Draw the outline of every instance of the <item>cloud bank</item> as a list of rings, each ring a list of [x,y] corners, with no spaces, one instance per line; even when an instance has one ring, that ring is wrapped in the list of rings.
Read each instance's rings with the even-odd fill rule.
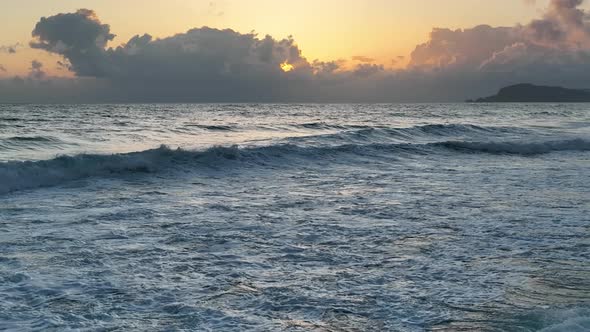
[[[465,29],[434,28],[427,42],[418,45],[410,55],[407,68],[399,70],[388,70],[364,55],[351,58],[356,66],[350,70],[339,61],[307,61],[293,38],[275,39],[270,36],[260,37],[252,33],[244,34],[229,29],[197,28],[165,38],[157,39],[148,34],[137,35],[118,47],[107,46],[115,37],[108,24],[102,23],[95,13],[88,9],[41,18],[33,29],[31,47],[62,56],[60,66],[73,72],[78,77],[71,80],[48,78],[40,64],[33,63],[28,79],[0,82],[5,87],[20,84],[16,96],[34,96],[41,89],[55,93],[54,98],[59,99],[61,90],[65,85],[69,89],[62,98],[71,98],[71,92],[76,90],[78,99],[92,101],[193,101],[197,102],[224,101],[271,102],[275,101],[336,102],[458,101],[491,93],[506,84],[525,82],[583,87],[589,86],[590,42],[589,14],[580,8],[583,0],[553,0],[542,16],[526,24],[509,27],[494,27],[483,25]],[[0,98],[7,99],[6,93],[0,92]],[[292,71],[284,71],[286,63]]]
[[[428,42],[417,46],[411,56],[410,65],[414,67],[449,68],[458,68],[472,70],[501,67],[513,70],[520,68],[527,64],[555,64],[557,59],[561,56],[563,64],[583,64],[587,61],[584,56],[590,48],[590,27],[588,14],[579,8],[583,0],[552,0],[545,14],[541,19],[537,19],[524,26],[508,27],[493,27],[482,25],[469,29],[460,30],[440,29],[434,29]]]

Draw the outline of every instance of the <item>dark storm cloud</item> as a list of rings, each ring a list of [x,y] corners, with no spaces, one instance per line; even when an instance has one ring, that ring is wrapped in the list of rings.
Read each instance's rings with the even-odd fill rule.
[[[345,60],[309,62],[305,59],[293,38],[275,39],[269,36],[259,37],[253,33],[243,34],[229,29],[197,28],[165,38],[157,39],[147,34],[135,36],[119,47],[106,47],[114,37],[108,24],[102,23],[93,11],[85,9],[40,19],[33,31],[32,47],[61,55],[60,68],[72,71],[79,78],[54,80],[44,76],[42,67],[32,68],[30,77],[43,77],[54,99],[65,98],[106,101],[268,101],[369,102],[408,101],[457,101],[492,93],[504,85],[523,82],[581,87],[590,86],[586,73],[590,70],[590,32],[587,13],[580,8],[582,0],[552,0],[544,15],[528,24],[509,27],[493,27],[485,25],[455,30],[440,28],[433,29],[428,41],[417,46],[408,59],[408,68],[401,70],[387,70],[363,55],[353,57],[358,65],[349,70]],[[40,92],[33,78],[21,83],[30,91]],[[12,98],[20,94],[11,95],[0,89],[0,98]],[[295,67],[285,73],[280,66],[287,63]],[[401,56],[396,60],[405,62],[405,57]]]
[[[168,96],[172,98],[206,96],[222,98],[225,93],[229,99],[239,96],[263,97],[278,90],[279,82],[296,81],[313,76],[313,69],[303,56],[292,38],[277,40],[269,36],[260,39],[254,34],[241,34],[230,29],[222,30],[205,27],[191,30],[167,38],[155,39],[147,34],[134,36],[127,43],[115,48],[107,48],[107,42],[114,38],[108,25],[101,23],[93,11],[83,9],[71,14],[61,14],[41,19],[34,29],[32,47],[63,55],[65,61],[59,67],[71,69],[77,76],[106,79],[119,88],[129,90],[131,96],[139,98],[142,90],[149,93],[148,97],[157,96]],[[279,66],[286,61],[296,68],[286,76]]]
[[[60,14],[54,16],[41,18],[34,28],[32,36],[36,39],[30,43],[31,48],[41,49],[64,56],[70,63],[73,71],[82,76],[90,76],[99,77],[104,76],[105,72],[110,70],[108,62],[105,56],[104,49],[108,42],[114,39],[115,35],[110,33],[110,27],[106,24],[102,24],[92,10],[85,9],[81,9],[74,13]]]
[[[190,81],[197,79],[225,80],[230,79],[275,79],[283,76],[280,67],[281,63],[287,62],[295,66],[299,74],[308,74],[311,68],[292,39],[275,40],[269,36],[259,40],[254,34],[241,34],[231,30],[221,30],[204,27],[166,38],[153,40],[150,35],[135,36],[123,46],[105,51],[105,58],[110,64],[107,76],[128,79],[157,79]]]

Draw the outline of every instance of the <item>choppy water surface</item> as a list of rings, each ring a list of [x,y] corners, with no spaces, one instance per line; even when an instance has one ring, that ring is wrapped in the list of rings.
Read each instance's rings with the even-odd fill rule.
[[[590,331],[590,104],[553,105],[549,104],[485,105],[0,105],[0,330],[62,330],[363,331]]]

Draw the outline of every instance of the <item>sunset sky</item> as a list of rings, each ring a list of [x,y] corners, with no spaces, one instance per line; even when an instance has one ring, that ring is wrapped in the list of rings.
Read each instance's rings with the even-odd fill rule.
[[[3,0],[0,18],[6,29],[0,29],[0,45],[12,45],[18,43],[26,46],[31,39],[31,31],[40,17],[75,11],[81,7],[93,9],[104,23],[110,24],[112,30],[117,36],[108,46],[115,46],[125,42],[134,35],[148,33],[155,37],[165,37],[197,27],[206,26],[218,28],[230,28],[243,33],[254,31],[261,35],[269,34],[276,38],[283,38],[292,35],[308,59],[332,60],[345,59],[350,60],[354,56],[365,56],[389,67],[398,56],[407,56],[417,44],[424,41],[433,27],[459,28],[470,27],[483,23],[495,26],[509,26],[532,19],[549,2],[540,0],[534,5],[526,1],[504,0],[452,0],[448,1],[430,0],[423,1],[403,0],[302,0],[294,2],[270,0],[172,0],[168,1],[140,0],[92,0],[88,1],[70,0]],[[0,63],[8,70],[0,75],[24,74],[29,70],[31,59],[49,60],[49,53],[37,50],[27,50],[24,46],[19,57],[0,53]],[[48,65],[56,75],[61,73]]]
[[[149,47],[164,47],[165,43],[156,43],[159,38],[178,44],[182,38],[166,38],[185,33],[191,29],[205,27],[234,30],[236,35],[216,38],[237,38],[255,32],[259,41],[269,34],[277,43],[292,35],[294,52],[299,52],[291,73],[291,78],[326,72],[312,61],[317,60],[330,64],[330,73],[337,73],[343,85],[349,85],[351,80],[340,77],[346,72],[365,78],[377,73],[397,75],[397,82],[387,81],[389,86],[399,84],[399,77],[410,75],[409,68],[454,69],[457,74],[466,71],[472,73],[493,68],[494,73],[513,71],[516,63],[522,68],[523,59],[534,59],[535,63],[527,63],[526,72],[542,71],[540,64],[554,64],[567,52],[567,67],[560,67],[559,72],[579,72],[570,65],[586,65],[585,52],[590,49],[590,29],[586,28],[589,4],[581,0],[423,0],[302,0],[294,2],[269,0],[173,0],[165,1],[139,0],[51,0],[3,0],[0,17],[5,28],[0,30],[0,79],[9,80],[15,77],[35,79],[89,77],[113,83],[138,78],[127,65],[122,64],[121,55],[108,54],[108,49],[128,45],[133,36],[151,35]],[[64,46],[80,55],[88,51],[61,44],[59,35],[43,41],[47,44],[30,47],[30,41],[39,42],[31,33],[42,17],[50,18],[60,14],[75,14],[81,8],[89,10],[84,19],[97,26],[109,24],[108,35],[116,35],[94,51],[100,53],[101,63],[89,64],[95,69],[101,67],[101,73],[83,71],[80,66],[87,65],[87,59],[73,58],[57,48]],[[154,52],[140,51],[151,71],[159,60],[166,63],[178,58],[170,49],[158,48],[170,58],[157,60]],[[245,65],[252,65],[252,61],[241,57],[239,61],[230,56],[219,68],[240,67],[243,74]],[[583,85],[579,77],[566,76],[554,78],[555,83]],[[489,91],[510,80],[503,78],[481,87],[477,91]],[[184,43],[182,52],[190,51],[194,59],[202,59],[203,53]],[[264,62],[276,68],[288,58],[274,59]],[[149,73],[153,82],[164,79],[161,73]],[[213,45],[228,45],[233,42],[214,39]],[[431,34],[434,28],[449,29],[447,33]],[[484,31],[470,29],[484,24],[492,27]],[[354,91],[369,91],[369,85],[356,86]],[[169,73],[176,71],[172,68],[164,74],[166,80],[175,80]],[[546,77],[536,76],[526,80],[547,81]],[[81,28],[64,26],[66,34]],[[217,52],[226,56],[229,49],[218,48]],[[384,92],[386,83],[378,85]],[[213,65],[201,63],[200,68]],[[188,38],[202,38],[194,34]],[[498,68],[508,64],[513,67]],[[430,89],[437,89],[433,82]]]

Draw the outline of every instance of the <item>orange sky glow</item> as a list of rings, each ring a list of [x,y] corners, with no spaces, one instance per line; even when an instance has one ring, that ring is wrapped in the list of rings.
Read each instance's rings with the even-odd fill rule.
[[[108,46],[119,46],[135,35],[148,33],[156,37],[167,37],[195,27],[208,26],[216,28],[230,28],[243,33],[254,31],[262,37],[268,33],[275,38],[293,37],[308,60],[337,60],[349,67],[361,63],[376,63],[388,68],[402,68],[407,64],[408,56],[417,44],[424,42],[433,27],[466,28],[484,23],[496,26],[511,26],[537,16],[547,4],[547,0],[537,0],[535,4],[526,1],[504,0],[489,1],[479,0],[455,0],[449,1],[427,0],[419,2],[411,0],[304,0],[289,3],[272,0],[254,0],[250,1],[234,0],[171,0],[166,2],[145,0],[90,0],[86,1],[66,0],[3,0],[3,8],[0,18],[9,29],[0,29],[0,45],[17,45],[18,54],[0,53],[0,77],[23,75],[30,70],[32,60],[42,61],[46,73],[56,76],[73,76],[70,72],[56,63],[62,58],[43,51],[28,48],[32,29],[40,17],[53,15],[64,12],[72,12],[82,7],[95,10],[100,20],[111,26],[111,30],[117,37]],[[289,66],[282,66],[283,71],[291,70]]]

